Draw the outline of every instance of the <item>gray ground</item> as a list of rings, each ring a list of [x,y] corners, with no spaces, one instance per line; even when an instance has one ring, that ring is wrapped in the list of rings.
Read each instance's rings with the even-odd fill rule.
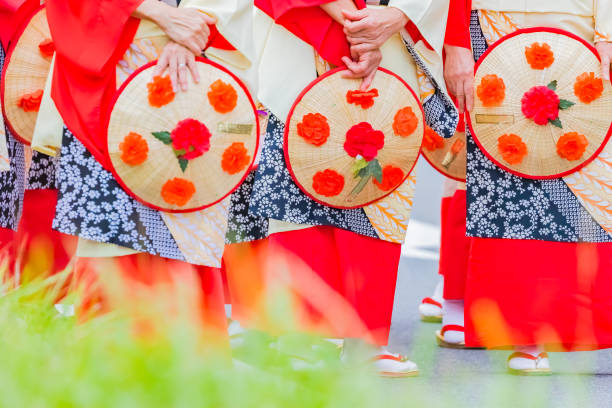
[[[408,355],[420,365],[421,376],[416,378],[388,381],[391,391],[410,396],[405,406],[417,406],[426,408],[443,407],[556,407],[612,407],[612,351],[569,353],[551,353],[551,363],[554,375],[550,377],[528,378],[513,377],[505,373],[505,361],[509,351],[457,350],[439,349],[435,343],[434,332],[439,329],[439,325],[419,322],[417,307],[423,297],[432,295],[437,279],[437,261],[413,257],[402,257],[396,295],[390,347],[394,350]],[[418,185],[413,220],[438,226],[442,178],[421,159],[418,168]],[[427,248],[436,252],[437,247]]]

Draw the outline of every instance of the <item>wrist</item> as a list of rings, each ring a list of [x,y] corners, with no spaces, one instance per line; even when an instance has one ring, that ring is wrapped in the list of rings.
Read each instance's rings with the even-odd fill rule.
[[[403,11],[398,8],[394,7],[388,7],[387,9],[389,13],[391,13],[393,18],[394,28],[398,31],[399,31],[406,26],[405,25],[409,22],[409,19]]]

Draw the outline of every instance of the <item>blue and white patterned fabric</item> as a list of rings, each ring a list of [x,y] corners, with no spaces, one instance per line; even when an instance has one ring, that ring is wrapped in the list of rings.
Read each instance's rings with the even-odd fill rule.
[[[582,206],[576,197],[561,179],[549,180],[533,180],[519,177],[511,174],[498,167],[485,156],[476,144],[468,130],[467,145],[467,236],[493,238],[528,239],[564,242],[612,242],[612,238],[591,216]],[[487,49],[487,44],[481,30],[477,11],[472,12],[470,29],[475,60],[479,59]]]
[[[57,171],[57,167],[59,160],[57,157],[52,157],[33,150],[31,163],[28,172],[26,187],[27,190],[44,189],[56,189],[55,177]]]
[[[226,234],[226,244],[254,241],[268,237],[268,229],[269,225],[268,218],[254,215],[249,212],[249,202],[254,186],[256,170],[252,170],[243,183],[232,195],[229,211],[228,222],[228,226]]]

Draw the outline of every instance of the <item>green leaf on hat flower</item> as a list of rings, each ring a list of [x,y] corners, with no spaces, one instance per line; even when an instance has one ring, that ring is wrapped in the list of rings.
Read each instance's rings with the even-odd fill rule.
[[[575,105],[575,103],[571,101],[563,99],[561,99],[559,105],[559,109],[564,110],[569,108]]]
[[[368,162],[363,158],[360,158],[354,162],[351,168],[351,172],[352,172],[355,178],[359,177],[362,169],[366,168],[368,166]]]
[[[553,80],[546,86],[550,89],[554,91],[556,91],[558,84],[557,80]]]
[[[179,165],[182,171],[185,172],[189,162],[187,159],[179,158],[178,159]]]
[[[552,125],[562,129],[563,128],[562,123],[559,118],[554,119],[556,120],[549,120],[549,121]]]
[[[160,131],[162,132],[152,132],[152,135],[165,144],[170,144],[172,141],[170,132],[164,131]]]

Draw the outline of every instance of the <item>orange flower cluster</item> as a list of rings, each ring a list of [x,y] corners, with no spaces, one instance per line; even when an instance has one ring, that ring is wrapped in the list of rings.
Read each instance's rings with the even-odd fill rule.
[[[415,131],[418,126],[419,121],[417,117],[411,107],[405,107],[398,110],[394,118],[394,121],[392,126],[395,133],[396,134],[402,137],[408,137]]]
[[[130,132],[119,145],[119,148],[122,152],[120,157],[123,162],[131,166],[141,165],[147,158],[149,149],[147,141],[139,134],[134,132]]]
[[[597,78],[593,72],[587,73],[585,72],[576,78],[576,81],[574,85],[574,91],[575,95],[579,98],[582,103],[589,104],[602,96],[604,88],[602,78]]]
[[[343,176],[334,170],[330,169],[325,169],[327,170],[317,172],[313,177],[313,182],[312,186],[315,192],[323,196],[330,197],[336,196],[340,194],[344,188],[345,180]]]
[[[330,127],[326,117],[319,113],[309,113],[302,118],[302,122],[298,123],[297,128],[297,133],[307,142],[316,146],[320,146],[325,144],[330,134]]]
[[[556,149],[559,156],[569,161],[573,161],[581,159],[589,143],[585,136],[576,132],[569,132],[561,136],[557,142]]]
[[[423,146],[426,150],[430,151],[434,151],[439,149],[444,146],[444,139],[428,126],[426,126],[423,141]]]
[[[503,79],[494,74],[490,74],[483,77],[477,88],[477,95],[484,107],[495,107],[501,105],[505,98],[505,92],[506,88]]]
[[[498,138],[498,150],[504,160],[508,163],[512,165],[520,164],[528,153],[527,146],[519,136],[515,134],[505,134]]]
[[[46,39],[39,43],[38,48],[39,46],[39,51],[43,56],[51,58],[55,52],[55,47],[54,42],[50,39],[46,38],[48,39]]]
[[[382,191],[389,191],[398,186],[404,179],[404,175],[403,170],[399,168],[392,165],[386,165],[382,170],[382,183],[380,183],[375,179],[373,179],[374,184]]]
[[[212,83],[207,94],[210,103],[216,112],[223,114],[231,112],[236,107],[238,95],[236,91],[231,84],[226,83],[219,79]]]
[[[525,55],[528,63],[533,69],[538,70],[542,70],[551,66],[555,60],[553,52],[549,44],[545,43],[541,44],[536,42],[529,47],[525,47]]]
[[[347,103],[357,105],[364,109],[368,109],[374,105],[374,98],[379,96],[379,93],[377,89],[372,89],[367,91],[355,90],[349,90],[346,95]]]
[[[191,181],[179,177],[168,180],[162,187],[161,196],[165,202],[171,205],[176,205],[180,207],[184,206],[192,198],[196,191],[195,186]]]
[[[221,164],[222,169],[227,173],[232,175],[237,173],[243,170],[250,163],[251,159],[245,146],[241,141],[233,143],[223,152]]]
[[[28,112],[39,111],[40,106],[42,99],[43,94],[43,90],[40,89],[33,92],[22,95],[18,101],[18,105],[23,111]]]
[[[151,82],[147,84],[148,92],[148,100],[150,105],[157,108],[160,108],[168,104],[174,100],[175,94],[170,77],[168,75],[163,77],[159,76],[155,76]]]

